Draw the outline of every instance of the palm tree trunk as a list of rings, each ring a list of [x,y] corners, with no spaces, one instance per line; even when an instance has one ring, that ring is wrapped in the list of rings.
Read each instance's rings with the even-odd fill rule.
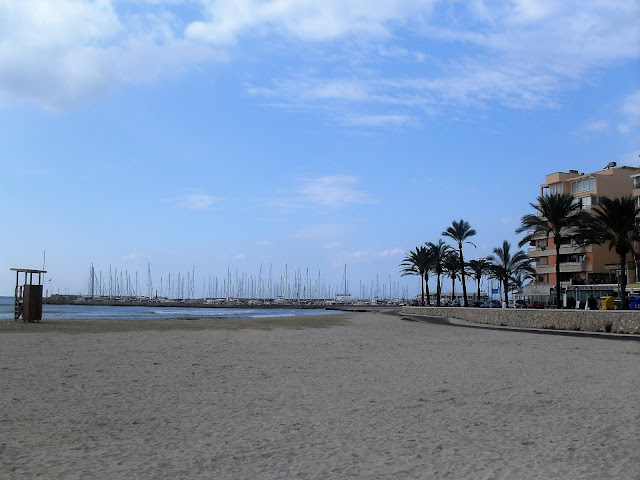
[[[508,306],[508,296],[509,288],[508,279],[506,276],[503,281],[504,303],[505,302]]]
[[[425,305],[425,294],[424,283],[425,283],[423,275],[420,275],[421,285],[421,306],[424,307]]]
[[[426,289],[427,305],[429,306],[431,305],[430,300],[429,282],[428,273],[425,272],[425,279]],[[424,303],[423,301],[423,305],[424,307]]]
[[[554,237],[554,241],[556,253],[556,262],[555,266],[556,280],[556,308],[561,308],[561,297],[560,276],[560,257],[559,259],[560,251],[560,244],[558,240],[557,242],[558,237],[556,234]]]
[[[440,274],[438,271],[437,276],[437,286],[436,297],[436,306],[439,307],[441,306],[441,289]]]
[[[465,278],[464,263],[462,245],[460,242],[459,247],[460,266],[461,270],[461,278],[463,293],[463,305],[468,308],[468,300],[467,295]]]
[[[452,277],[452,289],[451,298],[451,302],[453,302],[455,295],[455,277],[456,276]]]
[[[480,284],[481,280],[480,276],[477,280],[477,301],[480,301]]]
[[[629,305],[628,298],[626,290],[627,278],[626,264],[626,260],[627,254],[623,255],[619,254],[619,265],[620,271],[618,289],[618,294],[622,300],[622,307],[625,311],[629,309]]]

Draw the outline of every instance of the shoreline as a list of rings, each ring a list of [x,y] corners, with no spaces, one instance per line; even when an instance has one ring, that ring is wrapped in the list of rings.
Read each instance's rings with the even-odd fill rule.
[[[17,322],[8,320],[0,323],[0,334],[24,333],[26,334],[51,333],[78,334],[91,333],[110,333],[156,331],[162,332],[171,331],[192,331],[223,330],[234,331],[246,329],[269,330],[275,328],[293,329],[316,328],[326,328],[344,324],[349,314],[342,314],[337,312],[334,314],[248,318],[243,317],[231,318],[225,317],[177,318],[167,318],[143,319],[137,318],[115,319],[44,319],[39,322]]]

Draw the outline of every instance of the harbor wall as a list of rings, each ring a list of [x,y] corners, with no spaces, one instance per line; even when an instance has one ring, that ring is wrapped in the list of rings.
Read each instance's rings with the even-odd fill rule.
[[[446,318],[452,318],[480,324],[539,329],[547,329],[635,334],[640,334],[640,311],[632,311],[610,310],[606,311],[594,310],[522,309],[498,309],[463,307],[416,307],[404,306],[401,314]]]

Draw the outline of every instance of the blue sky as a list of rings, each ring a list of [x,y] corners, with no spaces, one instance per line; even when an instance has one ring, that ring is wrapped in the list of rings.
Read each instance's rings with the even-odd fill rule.
[[[620,165],[640,165],[640,5],[638,1],[604,1],[268,0],[101,0],[0,0],[0,155],[5,226],[0,249],[0,294],[12,295],[15,278],[9,267],[40,268],[46,250],[47,285],[52,291],[86,292],[90,264],[107,275],[110,267],[145,278],[150,264],[155,282],[196,270],[196,295],[209,275],[225,278],[228,270],[253,276],[272,267],[274,277],[299,270],[338,286],[346,263],[352,294],[375,281],[408,285],[411,295],[420,290],[415,277],[400,277],[398,264],[409,250],[439,237],[452,220],[465,219],[478,231],[467,258],[485,257],[505,239],[516,245],[519,217],[529,212],[547,173],[572,169],[595,172],[614,160]]]

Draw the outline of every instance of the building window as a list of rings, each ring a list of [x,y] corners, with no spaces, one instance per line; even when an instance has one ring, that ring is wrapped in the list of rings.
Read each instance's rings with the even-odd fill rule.
[[[572,194],[581,193],[581,192],[590,191],[595,189],[595,180],[592,176],[591,178],[587,178],[576,181],[571,183],[571,188]]]
[[[549,188],[549,194],[552,195],[557,194],[561,194],[562,192],[562,184],[554,184],[556,185],[551,185]]]
[[[634,187],[635,189],[640,188],[640,176],[637,176],[633,178],[634,182]]]

